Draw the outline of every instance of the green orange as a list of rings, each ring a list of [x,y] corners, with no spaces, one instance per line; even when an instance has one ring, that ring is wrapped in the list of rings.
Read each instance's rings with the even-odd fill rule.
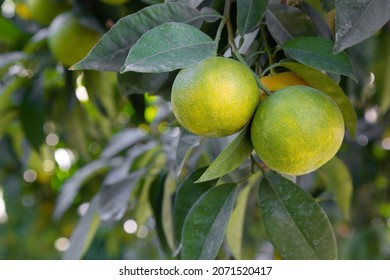
[[[67,66],[71,66],[84,58],[101,37],[101,34],[97,31],[81,24],[76,15],[71,12],[66,12],[56,17],[50,25],[49,30],[49,35],[48,39],[49,47],[54,57],[65,65]]]
[[[275,92],[265,99],[258,108],[253,119],[251,127],[251,139],[257,154],[264,163],[270,168],[278,172],[291,175],[304,175],[317,169],[334,157],[342,144],[344,133],[344,123],[342,115],[338,107],[333,100],[319,90],[305,86],[297,86],[290,86]]]
[[[43,25],[49,25],[54,18],[61,13],[65,12],[71,8],[70,2],[67,0],[26,0],[27,7],[32,19]]]
[[[256,81],[251,72],[248,68],[237,61],[232,59],[221,57],[212,57],[199,63],[183,69],[179,72],[173,84],[171,97],[173,112],[179,123],[186,129],[194,134],[211,137],[221,137],[233,134],[241,130],[251,119],[255,111],[259,101],[259,91]]]

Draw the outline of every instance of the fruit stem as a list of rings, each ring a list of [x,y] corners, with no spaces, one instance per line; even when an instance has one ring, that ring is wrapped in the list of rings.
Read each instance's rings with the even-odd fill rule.
[[[234,34],[232,24],[230,18],[230,12],[231,0],[227,0],[225,1],[224,12],[224,16],[226,23],[228,34],[228,42],[231,48],[233,53],[238,50],[235,44],[234,38]]]
[[[269,63],[269,65],[272,65],[273,63],[273,54],[271,52],[270,47],[268,43],[267,36],[266,34],[264,25],[261,25],[260,28],[261,36],[264,43],[265,50],[267,54]]]
[[[268,168],[265,164],[257,162],[255,158],[254,158],[252,154],[250,156],[252,164],[252,166],[254,165],[258,166],[262,173],[264,177],[268,177],[267,176],[265,169]]]
[[[216,46],[214,52],[214,56],[216,56],[218,51],[218,44],[220,40],[222,31],[224,26],[225,26],[226,22],[226,17],[223,17],[221,20],[220,24],[218,28],[216,36],[214,42],[215,40],[215,44]]]

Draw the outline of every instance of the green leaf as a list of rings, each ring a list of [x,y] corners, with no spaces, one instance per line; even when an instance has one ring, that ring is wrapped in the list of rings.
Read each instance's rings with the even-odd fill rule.
[[[196,170],[184,179],[178,188],[174,205],[174,221],[173,219],[174,227],[174,234],[176,242],[180,244],[183,225],[186,217],[190,209],[201,196],[212,187],[215,186],[218,180],[212,180],[207,182],[201,183],[194,183],[208,167],[203,167]]]
[[[271,34],[278,44],[282,44],[296,37],[305,36],[312,36],[316,35],[315,28],[313,24],[301,10],[295,7],[281,4],[272,4],[268,6],[266,14],[266,20],[267,26]]]
[[[209,259],[207,260],[215,259],[222,243],[226,229],[234,204],[237,188],[236,184],[230,183],[214,187],[201,196],[197,202],[192,207],[185,220],[182,235],[182,251],[181,255],[182,259]]]
[[[246,34],[251,32],[260,22],[265,12],[268,5],[268,0],[237,0],[237,25],[239,33],[242,36]]]
[[[92,200],[90,204],[87,211],[77,224],[70,238],[70,245],[69,249],[65,251],[62,258],[65,260],[72,260],[81,259],[82,257],[88,249],[99,227],[100,223],[99,216],[97,212],[99,196],[97,194]]]
[[[276,173],[271,171],[262,180],[259,187],[259,203],[264,224],[267,234],[277,253],[284,259],[337,259],[337,247],[335,237],[330,223],[325,213],[315,201],[311,195],[292,182]]]
[[[248,124],[229,145],[225,149],[217,158],[213,161],[205,172],[197,182],[197,183],[206,181],[218,178],[232,171],[238,167],[246,160],[253,150],[252,143],[250,137],[250,127]]]
[[[243,236],[245,216],[246,209],[249,196],[252,189],[260,177],[261,173],[259,173],[252,175],[245,184],[243,190],[240,192],[236,201],[236,205],[233,211],[227,227],[226,234],[226,241],[232,254],[234,258],[238,260],[242,259],[242,254]]]
[[[25,133],[27,139],[32,146],[38,151],[40,147],[45,141],[45,135],[43,129],[45,118],[44,98],[43,85],[43,75],[41,75],[33,81],[32,86],[29,90],[25,92],[23,98],[20,109],[20,116],[23,129]]]
[[[70,69],[77,70],[88,69],[102,71],[112,71],[119,72],[123,65],[130,49],[139,39],[146,32],[166,22],[185,22],[195,26],[199,27],[202,21],[202,16],[199,11],[186,5],[175,3],[166,3],[162,4],[158,4],[147,7],[133,14],[131,14],[119,20],[101,39],[84,59],[76,64]]]
[[[348,76],[357,81],[353,67],[346,53],[342,52],[338,54],[333,54],[332,49],[334,44],[330,41],[319,37],[301,37],[290,40],[281,47],[292,57],[292,58],[303,64],[317,69],[340,74]]]
[[[390,20],[390,1],[386,0],[362,0],[358,1],[354,0],[336,0],[336,20],[335,24],[336,32],[336,42],[333,51],[337,53],[347,48],[357,44],[370,37],[385,24]]]
[[[166,83],[169,78],[169,73],[165,72],[166,73],[147,73],[129,72],[125,72],[127,73],[118,74],[118,84],[120,91],[122,95],[128,95],[136,93],[141,94],[148,93],[146,92],[153,93],[158,90]]]
[[[348,98],[338,84],[328,76],[317,70],[302,64],[290,62],[282,62],[278,64],[278,65],[286,68],[294,72],[302,78],[312,87],[322,91],[332,98],[338,106],[344,118],[344,122],[352,137],[354,137],[356,129],[357,121],[357,116],[355,111],[353,107]]]
[[[316,171],[319,175],[323,181],[325,186],[328,190],[334,194],[336,203],[337,203],[345,219],[350,220],[350,207],[353,187],[352,183],[352,179],[349,171],[343,161],[336,157],[335,157]]]
[[[133,71],[147,73],[156,73],[167,72],[182,68],[199,62],[211,56],[215,49],[215,42],[209,36],[195,28],[187,24],[181,23],[165,23],[149,31],[143,35],[131,49],[121,72]]]
[[[184,163],[188,155],[194,147],[199,146],[200,141],[201,137],[197,135],[195,135],[183,129],[180,135],[177,147],[176,154],[176,172],[177,176],[179,176],[184,165]]]

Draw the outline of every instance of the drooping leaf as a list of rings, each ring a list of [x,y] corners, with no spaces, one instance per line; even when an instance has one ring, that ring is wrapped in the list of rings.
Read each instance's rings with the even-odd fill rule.
[[[294,72],[306,81],[311,87],[316,88],[325,93],[333,99],[336,103],[341,111],[343,116],[344,122],[352,137],[354,137],[356,129],[357,122],[357,118],[356,113],[353,107],[348,98],[338,84],[328,76],[317,70],[302,64],[290,62],[281,62],[279,65],[288,69]]]
[[[337,53],[347,48],[357,44],[370,37],[386,23],[390,20],[390,2],[387,0],[362,0],[358,1],[352,0],[336,0],[336,20],[335,24],[336,32],[336,42],[333,51]]]
[[[45,135],[43,129],[45,118],[44,98],[43,85],[43,75],[41,75],[33,81],[31,88],[24,93],[23,99],[20,108],[20,116],[23,129],[25,133],[27,139],[32,146],[38,151],[45,139]]]
[[[277,253],[284,259],[337,259],[337,247],[335,237],[330,223],[325,213],[315,201],[311,195],[289,180],[271,171],[262,180],[259,187],[259,203],[264,224],[267,234]]]
[[[237,136],[214,161],[213,161],[205,172],[200,178],[197,182],[202,182],[218,178],[232,171],[238,167],[246,160],[253,150],[252,141],[251,143],[249,125],[247,125]]]
[[[343,162],[343,161],[336,157],[335,157],[316,171],[324,182],[325,187],[334,194],[335,200],[341,211],[345,219],[350,220],[350,207],[352,195],[352,179],[348,169]]]
[[[141,93],[154,92],[160,89],[165,83],[169,77],[169,73],[165,72],[166,73],[147,73],[129,72],[125,72],[127,73],[118,74],[118,84],[120,91],[122,95],[128,95],[136,93]]]
[[[349,76],[356,81],[355,72],[346,52],[341,52],[338,54],[333,54],[332,49],[334,44],[330,41],[319,37],[299,37],[291,40],[284,44],[282,47],[291,57],[301,63],[317,69]]]
[[[237,24],[239,33],[242,37],[246,34],[251,32],[260,22],[266,10],[268,4],[268,0],[237,0]]]
[[[119,179],[113,183],[109,184],[103,184],[101,190],[99,191],[100,195],[99,206],[99,213],[102,221],[116,221],[122,218],[128,206],[128,202],[130,198],[130,194],[140,177],[144,174],[146,170],[142,169],[128,175],[123,178]]]
[[[147,134],[141,130],[140,129],[132,128],[128,128],[130,129],[125,129],[116,134],[112,137],[107,145],[104,149],[101,154],[101,158],[110,158],[118,154],[119,153],[135,144],[144,140],[147,138]]]
[[[65,260],[74,260],[81,259],[85,253],[88,249],[97,231],[100,224],[100,220],[97,212],[98,204],[98,200],[99,198],[97,194],[92,200],[89,205],[88,209],[84,215],[79,221],[76,226],[70,238],[70,247],[64,253],[62,258]]]
[[[176,176],[170,172],[164,182],[164,191],[161,211],[162,227],[165,237],[167,244],[172,252],[175,247],[174,227],[173,220],[173,206],[172,197],[174,196],[176,188]]]
[[[121,72],[133,71],[147,73],[156,73],[167,72],[182,68],[199,62],[211,56],[215,49],[215,42],[207,35],[196,28],[184,23],[175,23],[165,23],[145,33],[130,50]]]
[[[260,176],[260,173],[252,175],[244,185],[243,190],[239,193],[234,210],[233,211],[227,227],[226,234],[226,238],[227,244],[234,258],[238,260],[242,259],[242,254],[243,234],[244,228],[245,214],[247,206],[248,199],[253,186],[257,183]]]
[[[164,184],[167,177],[167,173],[163,172],[154,180],[149,190],[149,197],[150,203],[156,222],[156,229],[160,244],[162,248],[165,252],[170,253],[170,248],[164,231],[162,210],[164,197]]]
[[[64,183],[60,192],[57,199],[54,211],[53,216],[56,219],[60,218],[62,215],[69,207],[73,201],[79,190],[86,181],[97,174],[102,173],[106,171],[113,166],[117,166],[123,163],[123,160],[120,158],[114,158],[110,160],[105,160],[101,159],[93,161],[81,168],[70,178]]]
[[[186,217],[189,211],[196,201],[207,191],[216,184],[218,180],[212,180],[207,182],[201,183],[194,183],[208,167],[203,167],[196,170],[184,179],[183,182],[179,185],[176,196],[174,206],[174,221],[174,234],[176,242],[180,244],[183,225]]]
[[[107,32],[84,59],[71,68],[77,70],[88,69],[102,71],[112,71],[119,72],[123,65],[130,49],[139,39],[146,32],[166,22],[184,22],[199,27],[202,21],[202,14],[197,10],[189,6],[177,3],[166,3],[149,6],[143,9],[138,12],[122,18]]]
[[[177,147],[176,154],[176,172],[177,176],[179,176],[184,165],[185,160],[188,155],[193,148],[199,145],[201,138],[200,136],[192,134],[186,130],[183,129],[180,135],[179,140]]]
[[[268,6],[266,13],[266,20],[267,26],[271,34],[278,44],[282,44],[296,37],[305,36],[312,36],[316,35],[315,28],[313,24],[306,16],[302,11],[295,7],[281,4],[273,4]]]
[[[390,71],[390,32],[388,31],[384,32],[379,36],[375,58],[375,62],[373,67],[373,71],[375,75],[375,84],[377,88],[376,94],[380,97],[379,106],[381,115],[385,114],[390,107]]]
[[[222,243],[230,216],[231,215],[235,199],[237,188],[236,184],[230,183],[214,187],[203,194],[193,206],[185,219],[182,234],[182,250],[181,255],[182,259],[196,259],[201,260],[206,259],[210,260],[216,257]]]

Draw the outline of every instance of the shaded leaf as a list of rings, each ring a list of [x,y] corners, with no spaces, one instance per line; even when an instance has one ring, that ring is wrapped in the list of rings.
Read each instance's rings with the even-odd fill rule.
[[[390,20],[390,1],[386,0],[362,0],[358,1],[354,0],[336,0],[336,20],[335,24],[336,32],[336,42],[333,51],[338,53],[347,48],[357,44],[370,37],[386,23]]]
[[[243,190],[239,193],[234,210],[233,211],[227,227],[226,234],[226,240],[230,250],[235,259],[240,260],[242,258],[243,233],[244,229],[245,213],[246,211],[248,199],[253,186],[257,183],[260,176],[260,173],[252,175],[244,185]]]
[[[299,63],[287,62],[282,62],[278,65],[288,69],[294,72],[306,81],[310,86],[319,90],[325,93],[329,96],[335,101],[339,108],[343,116],[344,122],[352,137],[354,137],[356,129],[357,122],[357,118],[356,113],[353,107],[348,98],[338,84],[328,76],[317,70]]]
[[[70,238],[70,247],[64,253],[62,258],[65,260],[74,260],[81,259],[82,257],[88,249],[97,231],[100,224],[99,216],[97,212],[99,196],[97,194],[92,200],[89,205],[88,209],[84,215],[79,221],[76,226]]]
[[[277,253],[284,259],[337,259],[337,247],[335,237],[330,223],[325,213],[315,201],[311,195],[292,182],[276,173],[271,171],[262,180],[259,187],[259,203],[264,224],[267,234]]]
[[[99,191],[100,195],[99,206],[99,213],[102,221],[116,221],[122,218],[128,206],[128,202],[130,198],[130,194],[132,190],[141,176],[145,174],[146,170],[142,169],[130,174],[118,180],[114,183],[108,184],[103,184],[101,190]]]
[[[0,69],[7,66],[12,63],[28,58],[28,56],[26,53],[19,51],[13,51],[15,52],[10,52],[2,54],[0,54]]]
[[[176,188],[176,178],[173,174],[169,173],[164,183],[164,190],[162,207],[161,212],[162,225],[163,231],[165,235],[166,241],[172,253],[175,247],[173,217],[173,204],[172,199],[174,195]]]
[[[246,160],[253,150],[252,143],[250,137],[250,127],[248,124],[237,136],[214,161],[213,161],[205,172],[200,178],[197,182],[202,182],[218,178],[232,171],[238,167]]]
[[[314,0],[310,1],[304,1],[301,3],[303,12],[309,16],[316,28],[321,38],[322,37],[330,40],[333,39],[334,35],[332,31],[328,25],[325,19],[325,14],[321,7],[320,0]]]
[[[353,188],[352,183],[352,179],[348,169],[343,162],[343,161],[336,157],[334,158],[317,170],[318,173],[322,179],[326,188],[335,195],[335,200],[341,211],[344,217],[348,220],[350,219],[350,207],[352,195],[352,190]]]
[[[201,138],[200,136],[192,134],[186,130],[183,129],[180,135],[177,147],[176,154],[176,172],[177,176],[179,176],[184,165],[185,160],[186,158],[193,148],[199,145]]]
[[[122,18],[107,32],[84,59],[71,68],[74,70],[88,69],[102,71],[112,71],[119,72],[125,62],[127,56],[130,49],[144,33],[166,22],[185,22],[195,26],[199,27],[202,21],[202,16],[199,11],[186,5],[175,3],[166,3],[162,4],[158,4],[147,7],[137,12]]]
[[[268,6],[266,13],[266,20],[267,26],[272,36],[278,44],[282,44],[296,37],[305,36],[309,36],[316,35],[315,28],[313,24],[306,16],[302,11],[295,7],[281,4],[273,4]]]
[[[203,167],[196,170],[184,179],[182,183],[179,185],[176,196],[174,206],[174,213],[173,217],[174,227],[174,234],[176,242],[179,243],[181,240],[181,236],[184,222],[187,215],[189,211],[196,201],[207,191],[212,187],[215,186],[218,180],[212,180],[207,182],[201,183],[194,183],[208,167]]]
[[[268,0],[237,0],[237,25],[239,33],[242,36],[246,34],[251,32],[260,22],[265,12],[268,5]]]
[[[169,77],[169,73],[165,72],[166,73],[147,73],[129,72],[125,72],[127,73],[118,74],[118,83],[120,91],[122,95],[129,95],[135,93],[141,93],[143,94],[149,92],[154,92],[160,89],[167,81]]]
[[[145,33],[131,49],[127,57],[121,72],[133,71],[147,73],[156,73],[167,72],[182,68],[199,62],[211,56],[215,49],[215,42],[209,36],[188,24],[172,22],[173,23],[165,23]]]
[[[73,201],[79,190],[86,181],[97,174],[102,173],[106,171],[113,166],[117,166],[123,163],[123,160],[120,158],[114,158],[107,161],[102,159],[96,160],[88,164],[81,168],[70,178],[64,183],[58,196],[57,199],[54,211],[53,216],[56,219],[60,218],[62,215],[69,207]]]
[[[301,37],[290,40],[281,47],[292,57],[292,58],[303,64],[317,69],[349,76],[356,81],[355,72],[346,52],[341,52],[338,54],[333,54],[332,49],[334,44],[330,41],[319,37]]]
[[[20,108],[20,115],[21,123],[27,139],[32,146],[38,151],[40,147],[45,141],[45,135],[43,130],[45,119],[44,97],[43,82],[43,75],[41,75],[36,79],[34,80],[30,89],[24,92],[23,99]]]
[[[114,135],[106,146],[102,152],[100,157],[103,159],[106,158],[110,158],[114,156],[135,144],[144,140],[147,138],[147,134],[143,131],[139,129],[133,128],[128,128],[130,129],[125,129]]]
[[[226,229],[234,204],[237,188],[236,184],[230,183],[214,187],[203,194],[190,210],[185,220],[182,235],[182,251],[181,255],[182,259],[210,259],[208,260],[215,259],[222,243]]]

